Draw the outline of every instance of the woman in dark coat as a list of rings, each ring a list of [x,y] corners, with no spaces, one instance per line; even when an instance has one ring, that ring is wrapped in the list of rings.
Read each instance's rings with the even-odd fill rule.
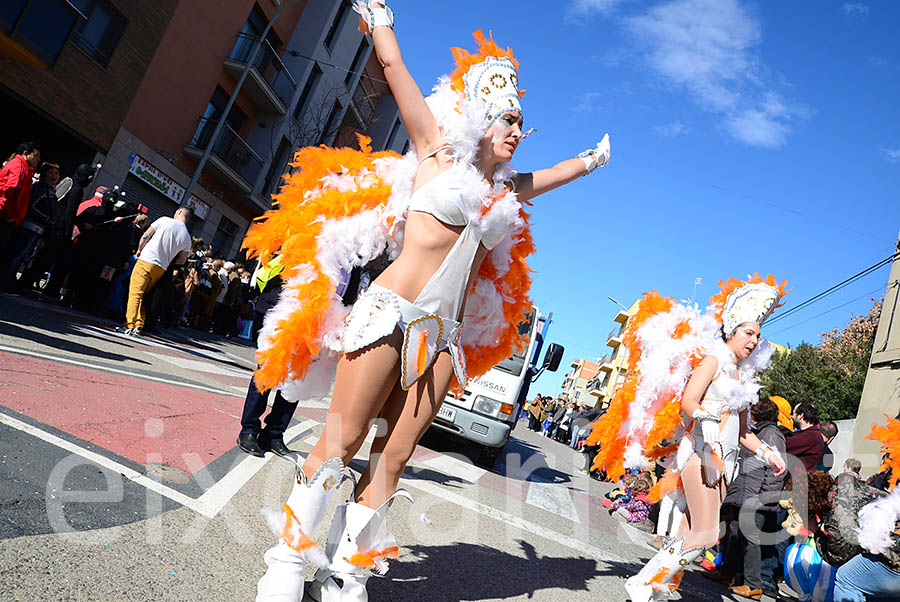
[[[777,516],[777,503],[782,496],[785,474],[775,476],[774,469],[743,447],[740,456],[740,472],[728,488],[722,509],[728,523],[729,535],[726,546],[724,561],[720,571],[724,576],[732,578],[742,572],[744,583],[731,588],[733,592],[743,596],[756,598],[763,593],[774,596],[777,591],[775,576],[778,560],[775,544],[775,535],[778,531]],[[769,399],[763,399],[751,408],[751,418],[754,425],[750,430],[785,458],[785,438],[777,424],[778,406]],[[753,513],[753,522],[742,528],[739,520],[741,513]]]

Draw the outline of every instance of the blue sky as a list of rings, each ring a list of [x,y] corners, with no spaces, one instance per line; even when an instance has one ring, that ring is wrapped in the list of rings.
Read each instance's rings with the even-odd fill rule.
[[[527,1],[499,5],[463,0],[437,8],[433,2],[395,0],[396,29],[408,68],[425,92],[452,67],[451,46],[473,47],[471,31],[491,28],[498,43],[512,47],[519,61],[526,127],[539,130],[520,146],[514,163],[521,172],[548,166],[588,148],[609,131],[612,143],[612,162],[606,168],[536,200],[532,220],[538,250],[530,263],[536,271],[532,293],[542,311],[555,313],[550,339],[567,346],[560,373],[546,375],[534,386],[537,392],[557,393],[568,363],[579,357],[594,359],[608,352],[605,343],[617,307],[606,298],[611,295],[628,305],[644,291],[655,289],[666,295],[688,299],[696,277],[703,278],[696,297],[702,304],[716,292],[718,280],[757,271],[788,279],[792,289],[785,310],[892,254],[900,226],[900,116],[900,46],[896,34],[900,2],[799,1],[786,3],[727,0],[585,0]],[[889,269],[885,268],[764,330],[764,336],[784,345],[818,341],[818,333],[846,324],[852,314],[864,313],[886,285]]]

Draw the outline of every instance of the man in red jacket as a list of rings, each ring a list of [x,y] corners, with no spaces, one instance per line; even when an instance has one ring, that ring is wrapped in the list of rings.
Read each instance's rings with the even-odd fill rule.
[[[38,145],[33,142],[23,142],[18,147],[17,152],[0,170],[0,251],[5,250],[12,240],[13,230],[24,220],[29,202],[35,170],[40,162],[40,151]]]
[[[795,406],[792,413],[794,424],[800,428],[786,437],[786,451],[788,455],[796,458],[792,466],[792,471],[799,468],[798,459],[807,472],[814,472],[822,459],[825,443],[819,428],[819,410],[812,403],[802,402]]]

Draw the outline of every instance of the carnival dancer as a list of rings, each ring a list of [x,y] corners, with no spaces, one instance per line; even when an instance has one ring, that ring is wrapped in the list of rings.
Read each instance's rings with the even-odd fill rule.
[[[356,1],[364,32],[373,36],[375,50],[414,146],[405,158],[389,152],[372,153],[363,137],[361,149],[302,148],[295,157],[296,170],[276,197],[279,206],[252,228],[244,244],[263,260],[279,248],[286,262],[285,287],[278,305],[268,315],[259,338],[257,381],[261,391],[277,386],[288,399],[305,399],[325,393],[334,381],[331,405],[322,435],[299,470],[288,501],[273,521],[281,533],[280,541],[264,555],[269,568],[258,585],[258,601],[300,600],[308,561],[324,563],[308,592],[315,600],[361,602],[367,600],[366,583],[370,570],[386,571],[385,559],[398,553],[392,537],[378,535],[391,501],[409,495],[396,487],[415,446],[432,421],[453,381],[460,387],[506,357],[523,342],[516,327],[529,307],[530,275],[525,259],[534,249],[522,203],[604,166],[610,159],[608,135],[593,148],[548,169],[519,174],[508,165],[523,137],[517,63],[511,53],[477,31],[478,53],[453,49],[457,69],[425,99],[404,65],[393,29],[393,15],[383,2]],[[360,448],[374,418],[386,425],[371,447],[371,459],[355,489],[354,499],[338,507],[323,556],[315,547],[315,532],[348,462]],[[343,288],[354,268],[368,265],[386,253],[392,263],[348,309],[340,300],[349,298]]]
[[[675,466],[667,471],[651,497],[655,498],[678,490],[678,504],[687,511],[677,537],[664,541],[660,550],[636,576],[629,578],[624,586],[633,602],[667,599],[677,587],[685,567],[717,541],[719,511],[728,484],[736,477],[739,445],[743,445],[781,474],[786,470],[782,457],[748,430],[747,411],[758,399],[759,386],[755,381],[755,373],[769,362],[773,347],[760,339],[760,327],[782,298],[786,283],[777,284],[772,276],[764,279],[756,275],[747,281],[731,280],[721,283],[721,292],[711,299],[710,309],[702,315],[697,308],[680,305],[653,292],[646,294],[627,325],[624,342],[629,351],[629,377],[617,390],[607,413],[596,422],[586,444],[601,446],[594,467],[604,469],[610,479],[617,479],[627,468],[643,467],[652,459],[661,458],[677,448],[662,445],[683,422],[687,432],[678,445]]]

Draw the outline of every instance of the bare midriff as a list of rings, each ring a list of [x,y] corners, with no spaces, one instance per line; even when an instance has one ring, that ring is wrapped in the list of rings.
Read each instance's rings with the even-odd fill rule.
[[[393,291],[410,302],[414,302],[431,277],[438,269],[465,227],[445,224],[430,214],[419,211],[409,211],[406,222],[403,247],[399,256],[374,282]],[[470,290],[472,281],[487,253],[487,249],[480,245],[471,269],[466,290]],[[443,316],[454,320],[458,316]]]

